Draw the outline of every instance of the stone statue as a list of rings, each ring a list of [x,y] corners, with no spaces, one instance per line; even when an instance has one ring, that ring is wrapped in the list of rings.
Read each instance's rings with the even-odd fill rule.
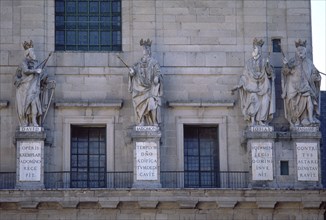
[[[311,60],[306,57],[306,42],[300,39],[295,42],[296,50],[295,57],[290,59],[288,62],[284,55],[283,62],[284,64],[282,70],[282,97],[284,100],[285,118],[290,122],[291,127],[304,126],[314,126],[320,123],[316,117],[319,115],[319,101],[321,77],[320,72],[316,69]]]
[[[143,48],[143,55],[141,59],[131,67],[129,69],[129,92],[132,93],[132,98],[136,120],[138,125],[142,126],[147,125],[153,126],[157,126],[161,121],[160,106],[161,108],[161,97],[163,93],[162,82],[162,76],[160,71],[160,67],[158,61],[154,59],[151,55],[151,45],[152,41],[146,40],[141,39],[140,44]]]
[[[50,102],[53,96],[53,92],[54,90],[53,86],[55,82],[53,81],[48,81],[48,77],[43,69],[46,63],[51,55],[51,52],[46,60],[40,63],[36,60],[36,56],[34,52],[33,43],[32,41],[28,42],[25,41],[23,44],[25,54],[25,58],[22,62],[17,69],[15,77],[14,84],[16,87],[16,94],[17,110],[20,126],[23,127],[30,126],[35,127],[39,127],[43,121],[42,120],[42,114],[47,113]],[[50,100],[49,99],[48,92],[48,88],[53,89]]]
[[[274,79],[274,72],[272,67],[269,62],[269,57],[266,61],[262,56],[262,47],[265,41],[256,39],[253,40],[253,48],[252,57],[247,62],[243,73],[240,78],[239,85],[235,87],[232,91],[239,89],[240,95],[241,106],[242,112],[246,121],[248,121],[249,125],[254,126],[260,125],[261,126],[267,126],[272,119],[275,112],[275,102]]]

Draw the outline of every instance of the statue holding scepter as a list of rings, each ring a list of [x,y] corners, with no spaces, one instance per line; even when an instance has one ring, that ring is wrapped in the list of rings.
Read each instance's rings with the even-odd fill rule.
[[[152,41],[148,39],[146,40],[141,39],[140,44],[143,48],[143,55],[140,60],[130,67],[119,57],[118,57],[125,65],[129,70],[129,91],[132,95],[132,99],[135,115],[136,121],[139,126],[143,126],[147,125],[152,126],[158,126],[159,123],[161,123],[161,98],[163,94],[163,83],[162,75],[160,70],[160,66],[157,60],[152,57],[151,51],[151,47]]]
[[[282,81],[282,97],[284,101],[285,118],[289,121],[291,127],[306,126],[315,126],[321,124],[317,118],[319,114],[320,102],[319,104],[320,86],[321,79],[320,72],[315,67],[310,59],[306,57],[306,41],[300,39],[295,42],[296,50],[295,56],[288,61],[285,57],[283,50],[282,52],[283,56]]]
[[[23,46],[25,55],[24,59],[17,69],[16,72],[14,85],[16,86],[16,93],[17,111],[18,115],[19,123],[21,127],[31,126],[35,127],[39,127],[42,122],[41,117],[44,112],[47,112],[47,108],[48,107],[44,108],[43,102],[46,96],[45,92],[47,92],[47,75],[44,71],[45,66],[47,62],[51,55],[51,52],[49,55],[43,62],[39,63],[36,58],[32,41],[28,42],[24,41]],[[49,104],[48,99],[46,104]]]

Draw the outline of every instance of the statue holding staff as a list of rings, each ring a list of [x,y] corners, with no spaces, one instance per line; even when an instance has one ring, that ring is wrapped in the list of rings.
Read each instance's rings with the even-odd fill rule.
[[[152,126],[157,126],[161,121],[161,114],[160,110],[161,106],[161,98],[163,94],[162,81],[162,75],[160,70],[160,66],[157,60],[152,57],[151,52],[151,47],[152,41],[148,39],[146,40],[141,39],[140,44],[143,48],[143,55],[140,60],[130,67],[119,57],[118,57],[126,66],[129,70],[129,91],[132,95],[132,99],[136,121],[139,126],[149,125]]]
[[[296,50],[295,56],[288,61],[285,57],[282,50],[283,57],[282,80],[282,96],[284,103],[285,116],[292,127],[303,126],[315,126],[320,124],[318,118],[320,105],[319,101],[321,77],[320,72],[315,67],[310,59],[306,57],[306,40],[299,40],[295,42]]]
[[[49,103],[52,100],[48,100],[47,92],[48,86],[48,77],[44,70],[46,64],[51,55],[51,52],[49,55],[44,61],[40,63],[36,60],[36,56],[34,50],[32,41],[28,42],[24,41],[23,46],[25,55],[24,59],[17,69],[16,72],[14,85],[16,86],[16,96],[17,110],[20,127],[24,127],[28,126],[39,127],[43,121],[41,117],[44,112],[47,112]],[[53,91],[52,90],[51,99],[53,95]],[[52,85],[55,81],[51,81]],[[44,103],[48,105],[46,107]]]

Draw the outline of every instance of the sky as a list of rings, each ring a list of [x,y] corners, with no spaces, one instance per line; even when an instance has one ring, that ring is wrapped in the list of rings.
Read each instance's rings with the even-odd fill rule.
[[[326,49],[326,43],[325,45],[326,37],[325,33],[326,25],[326,0],[311,0],[311,10],[312,28],[313,58],[313,62],[315,66],[320,72],[325,73],[326,73],[326,55],[325,57]],[[322,75],[321,90],[322,90],[326,91],[326,76],[321,74]]]

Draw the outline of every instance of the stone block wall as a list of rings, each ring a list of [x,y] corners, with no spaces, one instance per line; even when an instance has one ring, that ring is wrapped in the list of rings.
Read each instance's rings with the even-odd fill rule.
[[[162,220],[187,219],[200,220],[223,219],[269,219],[273,220],[284,219],[311,219],[322,220],[325,216],[325,192],[321,191],[305,191],[295,190],[291,191],[281,190],[192,190],[116,190],[112,191],[106,190],[76,190],[58,191],[54,190],[32,191],[0,191],[0,218],[8,220],[21,219],[45,220],[46,219],[69,219],[73,220],[82,219],[120,219],[145,220],[149,219]]]
[[[176,170],[178,161],[177,136],[176,124],[179,118],[196,118],[205,119],[226,117],[226,129],[225,140],[227,151],[227,170],[247,170],[248,161],[245,150],[242,145],[242,133],[246,126],[241,113],[238,94],[232,95],[231,88],[237,84],[245,62],[251,55],[253,37],[265,39],[263,53],[267,56],[271,38],[281,38],[283,48],[288,57],[292,56],[295,50],[294,41],[299,37],[307,39],[309,51],[311,46],[310,0],[275,1],[255,0],[248,1],[228,0],[191,1],[175,0],[122,0],[122,52],[55,52],[48,62],[47,72],[57,83],[54,99],[54,103],[66,102],[79,103],[94,103],[90,105],[77,104],[68,107],[52,104],[45,123],[47,134],[46,148],[47,160],[46,169],[52,171],[65,169],[65,150],[70,144],[64,137],[65,122],[78,118],[85,123],[93,123],[101,118],[113,118],[114,136],[110,137],[114,147],[114,170],[132,170],[132,146],[130,136],[131,129],[134,124],[133,108],[128,90],[128,71],[116,56],[120,56],[129,64],[136,62],[141,56],[142,50],[138,43],[141,38],[149,38],[153,40],[152,51],[155,58],[159,61],[164,78],[164,102],[201,103],[234,103],[234,106],[191,106],[171,107],[167,104],[163,104],[162,145],[162,158],[168,158],[162,164],[162,170]],[[15,89],[13,83],[13,77],[17,66],[23,58],[22,41],[33,39],[36,53],[40,60],[44,59],[50,51],[54,51],[54,0],[0,0],[0,100],[9,101],[9,105],[0,109],[0,171],[15,171],[15,147],[13,143],[14,132],[18,124],[15,103]],[[273,122],[276,128],[282,130],[286,124],[283,117],[282,100],[278,97],[278,109]],[[113,102],[121,99],[123,103],[121,108],[112,108],[98,103]],[[279,69],[275,81],[280,84]],[[280,86],[277,84],[277,96],[280,96]],[[273,57],[275,63],[280,57]]]

